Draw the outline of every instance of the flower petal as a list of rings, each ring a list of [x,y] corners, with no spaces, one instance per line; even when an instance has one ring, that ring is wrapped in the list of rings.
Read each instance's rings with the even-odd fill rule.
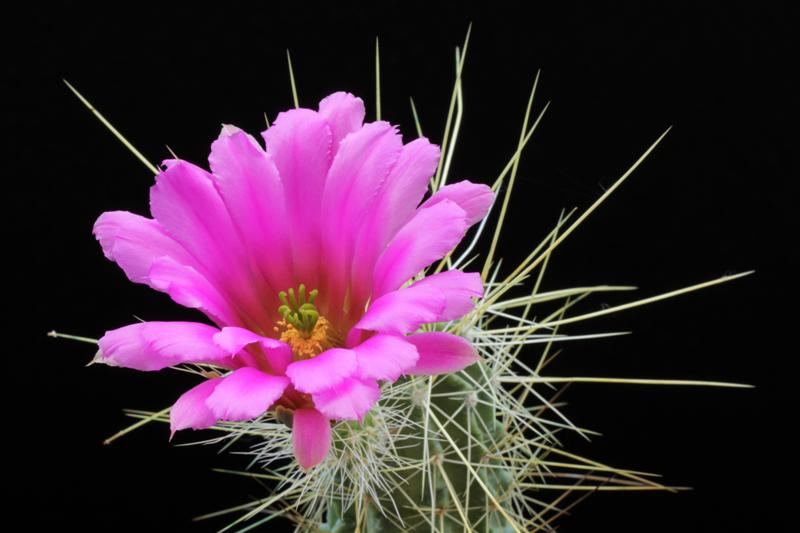
[[[383,182],[396,162],[402,146],[402,141],[396,129],[386,122],[374,122],[366,125],[343,140],[333,161],[326,180],[322,204],[322,241],[327,281],[323,288],[330,308],[324,310],[327,317],[336,323],[343,312],[342,308],[349,283],[350,271],[358,232]]]
[[[213,341],[221,348],[231,354],[237,354],[247,346],[257,343],[262,349],[271,371],[275,374],[283,375],[292,358],[291,348],[285,343],[275,339],[258,335],[244,328],[234,327],[225,327],[213,336]]]
[[[357,365],[356,354],[351,350],[334,348],[325,351],[310,359],[293,362],[286,368],[286,374],[291,380],[294,386],[298,391],[308,393],[316,393],[338,385],[355,372]]]
[[[327,456],[331,443],[331,424],[327,417],[315,409],[302,408],[294,410],[292,420],[292,438],[295,457],[303,469],[308,469],[318,464]]]
[[[356,324],[353,329],[375,331],[386,333],[404,334],[416,331],[421,324],[436,322],[445,308],[447,300],[443,292],[431,283],[420,287],[410,287],[387,293],[372,302],[364,315]]]
[[[155,289],[169,294],[175,302],[188,307],[200,309],[216,322],[236,323],[238,319],[230,304],[226,302],[213,285],[194,266],[196,262],[181,245],[171,237],[157,221],[123,211],[104,212],[95,223],[93,232],[100,243],[107,258],[117,263],[131,281],[146,284]]]
[[[469,342],[461,337],[452,334],[441,332],[427,332],[406,337],[407,341],[413,344],[417,349],[419,356],[416,366],[405,373],[413,375],[432,375],[456,372],[479,360],[479,356]]]
[[[250,367],[243,367],[222,378],[205,402],[207,406],[219,420],[236,421],[253,419],[263,414],[273,403],[279,399],[289,384],[289,380],[282,376],[274,376]]]
[[[221,348],[231,354],[237,353],[250,344],[258,342],[265,338],[244,328],[236,327],[224,327],[213,336],[213,341]]]
[[[203,429],[213,426],[216,422],[217,418],[206,404],[206,400],[214,391],[216,386],[221,382],[222,378],[215,378],[204,381],[183,394],[175,403],[170,410],[170,423],[172,436],[178,430],[189,428],[196,429]]]
[[[358,364],[358,376],[362,378],[370,378],[394,382],[407,370],[415,365],[419,357],[414,345],[407,342],[401,336],[377,334],[352,349],[356,353]]]
[[[354,256],[351,276],[353,309],[363,309],[370,293],[374,266],[380,254],[397,231],[410,219],[425,193],[430,179],[436,169],[440,153],[439,148],[424,138],[419,138],[403,146],[398,159],[385,181],[360,227]]]
[[[219,330],[204,324],[189,322],[143,322],[108,331],[99,341],[100,350],[95,361],[111,365],[146,371],[158,370],[183,363],[208,363],[229,367],[234,366],[235,361],[229,353],[219,348],[213,341],[213,335]]]
[[[191,255],[199,260],[210,270],[219,273],[229,272],[230,254],[240,253],[242,246],[227,210],[213,183],[211,175],[203,169],[181,160],[168,160],[163,163],[168,167],[156,177],[156,183],[151,189],[151,210],[156,219]]]
[[[436,260],[441,258],[457,245],[466,231],[467,227],[465,211],[452,201],[445,199],[435,205],[425,209],[419,209],[410,221],[401,228],[390,242],[376,263],[373,280],[373,299],[395,289]]]
[[[453,320],[461,317],[474,308],[472,297],[481,297],[484,293],[479,273],[466,273],[456,270],[452,270],[426,277],[408,287],[387,293],[375,300],[369,307],[364,315],[355,325],[347,339],[350,345],[357,342],[359,330],[368,330],[389,333],[405,334],[415,332],[421,324]]]
[[[318,410],[329,418],[339,420],[362,420],[367,411],[376,403],[380,396],[380,388],[375,380],[369,379],[347,378],[337,386],[320,393],[311,395]]]
[[[225,126],[217,140],[213,143],[209,161],[215,184],[235,225],[252,256],[271,288],[272,307],[279,307],[277,293],[293,285],[291,251],[288,240],[290,233],[287,221],[283,187],[277,168],[272,159],[259,145],[253,137],[232,126]]]
[[[153,288],[166,293],[176,302],[187,307],[199,309],[213,320],[219,324],[234,324],[240,322],[240,318],[218,289],[194,268],[177,262],[170,257],[165,256],[153,261],[149,273],[150,284]]]
[[[341,141],[350,133],[356,131],[362,126],[365,114],[365,107],[362,100],[347,92],[336,92],[322,99],[319,104],[319,113],[328,122],[332,135],[332,151],[335,155]]]
[[[467,273],[457,270],[450,270],[423,278],[404,290],[414,290],[424,287],[436,287],[444,294],[446,302],[442,311],[435,320],[436,322],[453,320],[462,317],[474,308],[473,297],[479,298],[483,296],[483,286],[479,272]]]
[[[403,146],[397,162],[386,179],[376,200],[370,223],[377,225],[373,229],[377,234],[374,238],[384,247],[390,239],[412,216],[428,188],[429,180],[436,170],[440,154],[439,147],[431,143],[425,138],[419,138]],[[365,241],[374,240],[365,238]]]
[[[163,256],[167,256],[178,262],[191,265],[190,257],[182,246],[166,233],[161,225],[154,220],[124,211],[103,212],[94,224],[93,233],[101,245],[106,258],[116,262],[132,282],[150,284],[149,273],[152,262]]]
[[[446,199],[454,202],[460,206],[467,214],[467,222],[470,226],[481,220],[486,215],[494,200],[495,196],[491,188],[484,184],[476,184],[466,180],[465,180],[443,187],[422,204],[421,208],[429,208]]]
[[[332,160],[332,134],[326,120],[317,112],[307,109],[294,109],[279,114],[272,126],[263,133],[267,150],[278,169],[284,188],[288,223],[292,231],[291,245],[296,276],[309,287],[318,287],[319,234],[321,202],[326,176]]]
[[[252,329],[271,330],[272,324],[269,313],[276,311],[265,304],[262,295],[270,293],[262,276],[252,269],[247,251],[215,186],[210,174],[197,166],[178,160],[164,161],[168,168],[156,177],[156,184],[151,189],[150,200],[151,210],[156,220],[195,258],[197,270],[234,304],[244,324]]]

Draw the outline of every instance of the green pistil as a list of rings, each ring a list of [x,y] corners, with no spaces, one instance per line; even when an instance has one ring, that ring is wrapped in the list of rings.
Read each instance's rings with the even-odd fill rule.
[[[318,293],[317,289],[312,290],[306,295],[306,288],[304,284],[300,284],[296,294],[293,288],[288,289],[288,296],[286,291],[281,291],[278,296],[283,304],[279,307],[279,311],[285,321],[293,326],[298,330],[307,334],[312,332],[319,318],[319,313],[314,303]]]

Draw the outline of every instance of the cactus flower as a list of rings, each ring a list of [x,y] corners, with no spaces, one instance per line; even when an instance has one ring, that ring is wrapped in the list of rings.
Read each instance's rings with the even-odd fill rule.
[[[214,325],[195,322],[142,322],[109,331],[100,339],[96,362],[148,371],[189,363],[210,365],[221,370],[206,372],[206,379],[179,397],[170,411],[171,430],[209,428],[219,421],[242,421],[257,418],[270,409],[291,424],[295,458],[306,469],[325,459],[331,444],[331,420],[361,420],[380,397],[380,382],[393,382],[403,375],[430,375],[459,371],[479,358],[466,339],[422,325],[457,319],[470,311],[484,290],[479,274],[448,270],[413,281],[419,273],[454,249],[470,226],[484,217],[494,197],[489,187],[464,181],[445,186],[422,202],[439,157],[439,148],[421,137],[405,145],[397,129],[385,121],[365,123],[363,100],[341,91],[321,100],[318,111],[300,108],[283,112],[263,134],[265,149],[254,137],[227,125],[211,147],[210,171],[178,159],[166,160],[150,191],[151,218],[121,211],[102,213],[93,228],[106,257],[119,265],[130,280],[166,293],[178,304],[202,311]]]

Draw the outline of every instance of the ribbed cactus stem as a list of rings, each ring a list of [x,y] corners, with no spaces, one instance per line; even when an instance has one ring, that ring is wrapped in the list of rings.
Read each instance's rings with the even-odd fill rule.
[[[498,533],[513,533],[514,529],[496,509],[486,491],[475,479],[474,472],[481,477],[482,485],[491,491],[495,501],[504,502],[513,480],[513,474],[491,455],[496,443],[505,438],[505,431],[497,419],[490,395],[485,392],[491,386],[486,377],[489,373],[483,363],[478,363],[459,373],[436,377],[435,394],[431,394],[425,384],[427,380],[417,380],[421,386],[410,388],[407,398],[402,399],[416,423],[405,427],[403,434],[395,436],[394,442],[398,443],[398,463],[413,465],[400,473],[402,481],[379,506],[369,499],[349,506],[336,495],[329,497],[326,502],[325,521],[320,530],[332,533],[385,533],[397,531],[459,533],[470,531]],[[464,457],[473,465],[483,465],[469,470],[442,431],[447,433]],[[431,422],[429,408],[444,429]],[[365,419],[364,424],[375,424],[375,417]],[[397,508],[389,506],[392,500]],[[469,524],[465,528],[464,516]]]

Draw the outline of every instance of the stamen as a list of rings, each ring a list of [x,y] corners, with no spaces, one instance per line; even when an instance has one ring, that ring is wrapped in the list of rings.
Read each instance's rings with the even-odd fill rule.
[[[274,328],[281,341],[288,343],[291,347],[295,360],[309,359],[329,349],[343,344],[342,340],[331,324],[325,317],[320,315],[315,305],[315,301],[319,291],[315,289],[307,292],[304,284],[300,284],[296,291],[292,288],[282,291],[278,295],[282,304],[278,309],[283,318]]]

